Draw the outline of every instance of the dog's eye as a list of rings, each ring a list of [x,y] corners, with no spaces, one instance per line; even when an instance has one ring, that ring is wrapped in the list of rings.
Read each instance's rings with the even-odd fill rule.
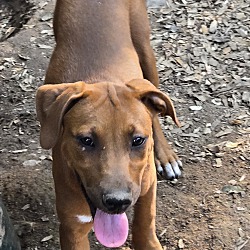
[[[137,147],[143,145],[146,140],[146,139],[140,136],[136,136],[138,137],[133,138],[132,145],[132,147]]]
[[[80,143],[82,146],[93,147],[95,146],[92,138],[88,137],[79,137],[78,139]]]

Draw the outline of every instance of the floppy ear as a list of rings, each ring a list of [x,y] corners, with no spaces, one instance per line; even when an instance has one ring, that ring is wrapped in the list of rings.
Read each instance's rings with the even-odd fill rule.
[[[136,97],[140,99],[147,107],[155,112],[160,115],[165,116],[167,115],[171,117],[176,124],[177,126],[181,126],[176,116],[176,113],[174,107],[170,98],[165,94],[158,89],[150,82],[144,79],[136,79],[127,83],[126,85],[135,92]]]
[[[64,115],[72,101],[77,99],[86,95],[86,84],[82,82],[75,82],[77,83],[55,84],[50,84],[39,87],[36,96],[36,108],[38,120],[39,120],[41,125],[40,137],[40,141],[42,148],[49,149],[55,146],[56,142],[57,142],[61,127],[62,119]]]

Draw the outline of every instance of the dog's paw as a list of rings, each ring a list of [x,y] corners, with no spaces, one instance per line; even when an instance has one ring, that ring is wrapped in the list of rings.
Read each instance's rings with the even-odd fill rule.
[[[181,175],[181,169],[183,164],[182,163],[177,156],[172,150],[168,150],[168,151],[165,156],[166,157],[159,157],[159,156],[155,158],[155,162],[157,171],[161,176],[167,179],[171,180],[179,178]]]

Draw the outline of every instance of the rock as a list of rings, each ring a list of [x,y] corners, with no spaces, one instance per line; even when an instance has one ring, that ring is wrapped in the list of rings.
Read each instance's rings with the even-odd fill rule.
[[[210,25],[209,30],[210,33],[215,33],[217,29],[218,24],[217,20],[213,20]]]
[[[16,235],[12,224],[9,217],[6,209],[3,204],[2,200],[0,198],[0,249],[5,250],[21,250],[20,244],[18,239]]]
[[[40,161],[36,160],[27,160],[23,162],[23,166],[26,167],[33,167],[40,163]]]

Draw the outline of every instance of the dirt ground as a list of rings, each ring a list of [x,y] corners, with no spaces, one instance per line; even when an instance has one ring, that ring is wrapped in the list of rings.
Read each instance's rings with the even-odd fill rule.
[[[166,6],[160,9],[148,9],[152,27],[152,44],[156,54],[162,89],[170,95],[176,108],[178,117],[182,124],[182,128],[177,128],[167,119],[161,119],[166,136],[173,145],[183,162],[183,177],[177,181],[170,182],[159,178],[158,185],[157,212],[157,233],[164,249],[213,250],[250,250],[250,111],[250,42],[249,38],[250,28],[250,4],[248,0],[216,1],[211,0],[205,1],[180,0],[167,2]],[[52,29],[52,17],[54,2],[48,0],[28,2],[15,0],[11,1],[0,0],[0,79],[1,85],[0,96],[0,192],[12,219],[23,248],[28,250],[45,249],[59,249],[58,230],[58,223],[55,211],[55,200],[51,170],[51,152],[42,150],[39,144],[39,124],[36,120],[35,107],[35,94],[37,87],[43,83],[45,72],[54,44]],[[91,234],[92,249],[104,249]],[[130,246],[130,240],[126,246]]]

